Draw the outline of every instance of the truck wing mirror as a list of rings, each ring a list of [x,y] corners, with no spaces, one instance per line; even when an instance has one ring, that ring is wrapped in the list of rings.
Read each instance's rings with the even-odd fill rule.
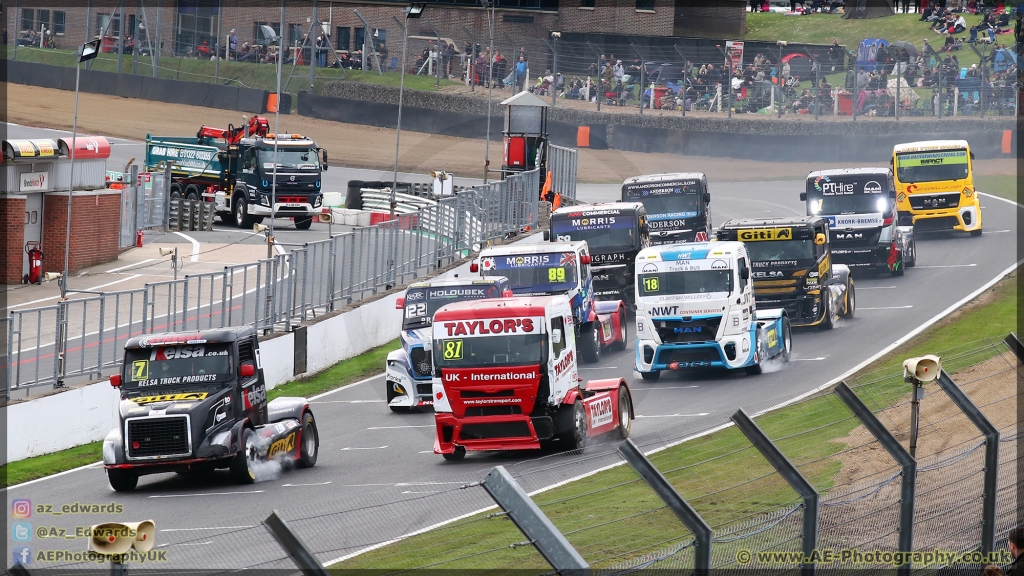
[[[711,198],[711,196],[709,192],[705,191],[703,196],[705,205],[706,204],[710,204]]]
[[[745,268],[741,269],[740,274],[741,278],[745,280],[748,280],[750,276],[750,272],[748,268]]]
[[[247,378],[251,377],[255,375],[255,366],[251,363],[247,362],[240,365],[239,370],[240,377]]]
[[[801,192],[800,195],[800,201],[806,201],[807,197],[807,196],[806,192]]]
[[[321,160],[322,170],[327,172],[328,166],[327,152],[325,149],[321,149]]]
[[[826,238],[825,234],[821,233],[817,233],[815,236],[814,241],[815,245],[822,245],[826,244]]]
[[[895,191],[894,189],[889,191],[889,198],[892,199],[896,199],[897,195],[896,189]]]
[[[479,266],[476,262],[472,262],[470,265],[470,272],[475,273],[479,271]]]
[[[110,382],[111,386],[117,388],[121,387],[122,383],[121,377],[118,373],[110,376]]]
[[[582,255],[581,258],[581,264],[586,265],[592,264],[591,263],[591,256],[589,255]]]
[[[549,241],[550,239],[550,232],[548,231],[543,231],[543,237],[544,241]]]
[[[396,309],[403,309],[405,301],[404,297],[398,297],[396,300]]]
[[[560,344],[562,340],[562,331],[559,329],[552,329],[551,335],[551,339],[553,344]]]

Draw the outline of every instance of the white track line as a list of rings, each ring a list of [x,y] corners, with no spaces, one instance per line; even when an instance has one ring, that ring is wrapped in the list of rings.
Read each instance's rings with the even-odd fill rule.
[[[917,268],[952,268],[973,267],[977,266],[976,262],[971,264],[966,264],[944,265],[918,265]]]
[[[159,532],[179,532],[192,531],[215,530],[244,529],[250,528],[254,528],[256,526],[247,525],[242,526],[234,526],[212,527],[187,528],[171,529],[160,529]]]
[[[179,236],[189,241],[192,245],[192,253],[190,257],[190,261],[194,262],[198,261],[200,250],[200,243],[195,239],[181,232],[175,231],[174,234]]]
[[[373,430],[394,429],[417,428],[432,428],[436,426],[432,424],[433,425],[412,425],[392,426],[370,427],[366,430]]]
[[[228,495],[251,494],[266,492],[263,490],[255,490],[253,491],[244,491],[224,492],[202,493],[179,494],[161,495],[152,495],[147,497],[151,499],[160,498],[196,497],[199,496]]]
[[[149,258],[137,262],[116,268],[104,271],[107,273],[115,273],[125,269],[134,267],[149,262],[156,260],[157,259]]]
[[[684,417],[692,417],[705,416],[710,414],[708,413],[696,413],[694,414],[676,414],[654,415],[639,415],[635,416],[635,419],[646,418],[661,418]]]
[[[856,310],[879,310],[902,309],[908,309],[913,308],[913,305],[907,305],[903,306],[899,306],[879,307],[856,307]]]

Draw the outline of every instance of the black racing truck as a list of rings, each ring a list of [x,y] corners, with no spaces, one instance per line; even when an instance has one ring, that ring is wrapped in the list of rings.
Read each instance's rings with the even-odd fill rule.
[[[647,175],[628,178],[623,183],[621,197],[622,202],[641,202],[645,205],[652,245],[692,242],[703,242],[711,239],[713,229],[709,206],[711,198],[705,173],[698,172],[688,173],[672,173]]]
[[[316,464],[319,442],[316,422],[305,397],[281,397],[268,402],[256,331],[249,326],[188,333],[156,334],[130,338],[125,345],[125,356],[121,372],[110,377],[111,385],[120,392],[120,426],[109,433],[103,442],[103,460],[110,486],[117,491],[132,491],[142,475],[171,472],[185,473],[227,468],[235,482],[243,484],[255,482],[262,463],[273,462],[284,468],[308,468]]]
[[[832,262],[829,225],[825,218],[809,216],[805,217],[742,219],[729,220],[718,229],[716,236],[719,241],[744,241],[751,262],[754,297],[758,309],[773,308],[784,308],[793,326],[818,326],[824,329],[831,329],[839,318],[853,318],[855,311],[855,297],[854,282],[849,267]]]
[[[545,231],[545,238],[552,242],[578,240],[585,240],[590,248],[592,268],[594,297],[599,300],[623,300],[632,308],[635,299],[634,280],[634,263],[637,252],[651,245],[645,206],[638,202],[614,202],[561,208],[551,214],[549,231]]]
[[[892,171],[887,168],[854,168],[816,171],[808,174],[805,191],[800,194],[800,199],[806,203],[807,216],[820,216],[829,220],[831,251],[835,262],[863,270],[873,270],[901,277],[907,268],[916,266],[916,243],[913,226],[900,227],[897,221],[896,200]]]

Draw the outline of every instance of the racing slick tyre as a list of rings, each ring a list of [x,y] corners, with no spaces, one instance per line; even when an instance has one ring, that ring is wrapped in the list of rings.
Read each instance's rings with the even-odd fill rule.
[[[310,229],[313,222],[313,217],[295,217],[295,225],[296,229],[301,230],[306,230]]]
[[[238,484],[249,484],[254,483],[256,479],[255,470],[258,460],[257,436],[253,429],[247,427],[242,430],[241,437],[241,448],[231,461],[229,469],[232,480]]]
[[[620,329],[619,340],[613,343],[610,347],[612,350],[619,351],[625,350],[627,346],[628,334],[627,325],[626,306],[619,307],[618,315],[620,324]]]
[[[844,310],[841,316],[845,319],[850,319],[854,318],[856,309],[856,298],[854,281],[852,277],[848,278]],[[901,269],[901,276],[902,274],[902,267]]]
[[[787,362],[790,360],[792,344],[792,340],[791,325],[788,317],[783,317],[782,322],[782,327],[783,349],[781,356],[783,362]]]
[[[894,277],[901,277],[905,274],[906,261],[906,257],[905,253],[901,253],[899,260],[898,260],[895,268],[890,270],[891,276]]]
[[[466,448],[458,445],[453,453],[446,454],[442,454],[443,458],[447,461],[458,461],[464,459],[466,454]]]
[[[907,268],[913,268],[916,264],[916,238],[908,245],[907,253],[904,258],[904,266]]]
[[[319,444],[318,431],[315,420],[311,412],[307,411],[303,414],[301,421],[302,429],[302,441],[300,449],[300,457],[297,463],[297,468],[311,468],[316,464]]]
[[[132,470],[118,469],[106,469],[106,472],[109,484],[115,491],[122,492],[126,492],[133,491],[137,486],[139,475]]]
[[[823,330],[829,330],[833,329],[835,317],[834,318],[830,297],[826,296],[823,302],[824,309],[822,322],[819,327]]]
[[[758,326],[756,333],[756,340],[755,345],[756,349],[755,356],[755,364],[745,367],[745,370],[748,375],[760,375],[763,371],[762,364],[766,359],[766,336],[763,327]]]
[[[558,435],[560,447],[567,450],[578,450],[584,448],[588,439],[587,430],[587,420],[582,401],[577,399],[574,403],[571,409],[563,406],[562,411],[562,430]]]
[[[234,203],[233,210],[234,220],[237,226],[241,229],[251,228],[256,221],[254,218],[247,213],[247,202],[245,194],[237,188],[234,197]]]
[[[600,361],[601,349],[600,337],[596,323],[591,323],[590,327],[582,330],[580,336],[580,352],[583,362],[588,363],[596,363]]]
[[[619,424],[614,434],[620,439],[624,440],[628,438],[631,430],[631,407],[630,396],[625,387],[621,385],[618,390]]]
[[[660,377],[660,371],[656,370],[649,372],[640,372],[642,379],[646,381],[657,381]]]
[[[974,237],[978,237],[982,236],[982,229],[978,229],[970,232],[970,236]]]

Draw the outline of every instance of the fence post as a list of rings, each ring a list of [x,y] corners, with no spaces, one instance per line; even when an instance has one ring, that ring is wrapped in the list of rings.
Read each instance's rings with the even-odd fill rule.
[[[1015,354],[1019,362],[1024,362],[1024,344],[1022,344],[1015,333],[1012,332],[1003,340]]]
[[[817,547],[818,529],[819,495],[815,488],[746,413],[742,408],[731,416],[732,420],[746,437],[803,499],[804,510],[803,517],[802,551],[805,559],[811,559]],[[804,562],[800,573],[804,576],[813,576],[815,572],[815,562]]]
[[[170,201],[171,179],[172,179],[170,163],[167,163],[164,168],[164,178],[163,182],[164,188],[164,193],[162,203],[164,207],[163,220],[163,231],[169,231]]]
[[[712,529],[704,520],[674,488],[659,470],[651,463],[630,439],[619,445],[618,450],[626,460],[640,475],[676,516],[694,535],[695,541],[694,573],[703,576],[710,574],[711,560]]]
[[[890,455],[902,467],[898,552],[913,552],[913,538],[916,483],[916,461],[874,414],[843,380],[835,387],[835,392],[866,428]],[[910,576],[913,565],[910,561],[897,567],[897,575]]]
[[[999,450],[1000,432],[943,369],[936,381],[949,398],[978,429],[985,437],[985,464],[983,486],[982,530],[981,549],[982,554],[991,552],[995,549],[996,511],[998,484]]]
[[[305,574],[316,576],[328,576],[328,572],[324,568],[309,551],[308,546],[291,529],[285,520],[281,517],[276,509],[265,519],[264,524],[278,542],[288,553],[296,565]]]
[[[554,569],[561,575],[582,575],[588,572],[590,567],[586,562],[503,466],[497,466],[491,470],[482,482],[483,486],[495,501]]]

